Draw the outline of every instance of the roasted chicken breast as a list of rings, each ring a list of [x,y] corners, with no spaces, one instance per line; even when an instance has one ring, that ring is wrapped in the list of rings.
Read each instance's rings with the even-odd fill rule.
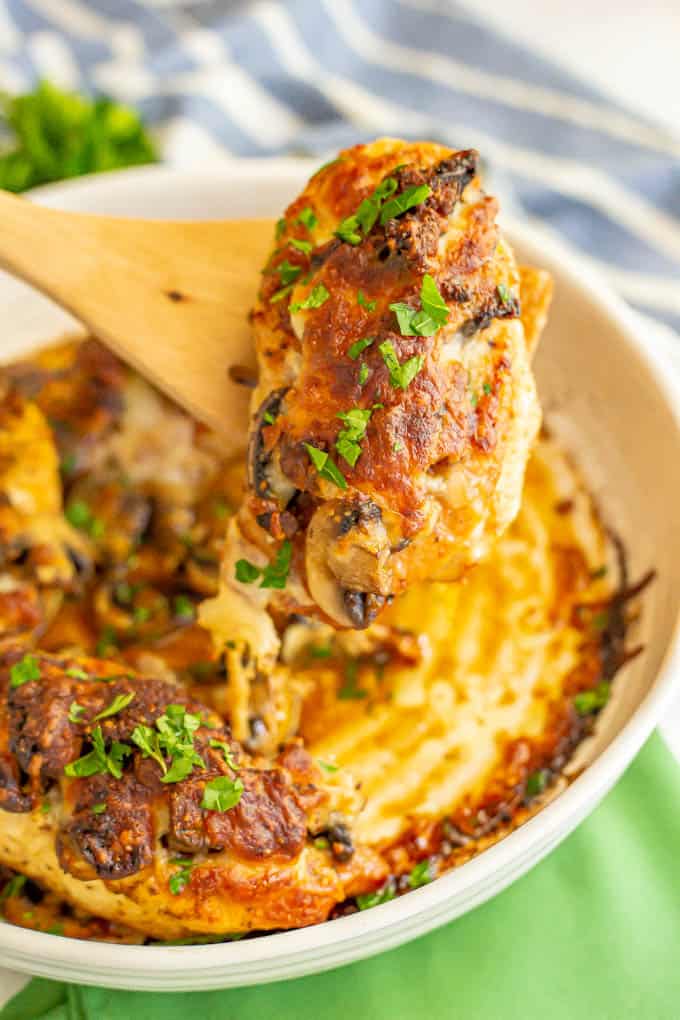
[[[333,906],[351,893],[354,874],[371,875],[370,851],[354,852],[348,825],[358,801],[347,781],[326,775],[299,744],[288,744],[271,763],[245,754],[216,713],[189,698],[180,687],[131,673],[114,662],[8,651],[0,660],[0,863],[41,882],[79,908],[166,940],[196,933],[227,933],[301,926],[324,920]],[[379,880],[386,869],[376,854],[373,871]]]
[[[520,313],[519,272],[512,251],[496,226],[497,201],[482,191],[475,151],[454,152],[439,145],[386,139],[347,150],[314,176],[280,221],[252,321],[260,374],[253,396],[248,483],[245,500],[228,533],[221,600],[205,608],[205,619],[226,637],[233,622],[264,660],[273,660],[278,645],[274,625],[264,620],[264,608],[276,619],[297,612],[318,616],[339,628],[366,628],[393,597],[419,579],[456,580],[508,526],[518,512],[527,457],[539,426],[540,412]]]

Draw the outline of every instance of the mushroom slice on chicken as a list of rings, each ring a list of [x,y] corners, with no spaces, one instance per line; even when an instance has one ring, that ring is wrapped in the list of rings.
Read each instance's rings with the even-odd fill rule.
[[[420,579],[455,580],[484,555],[491,542],[507,528],[519,509],[525,466],[541,420],[520,311],[520,274],[512,251],[496,225],[497,202],[481,189],[476,151],[456,152],[435,144],[385,139],[346,150],[314,176],[280,221],[252,319],[260,376],[253,394],[249,473],[245,500],[233,524],[223,569],[223,587],[235,625],[237,605],[269,609],[275,621],[294,612],[314,615],[341,629],[370,626],[392,598]],[[261,654],[271,659],[276,643],[271,632]],[[547,302],[547,282],[539,303]]]

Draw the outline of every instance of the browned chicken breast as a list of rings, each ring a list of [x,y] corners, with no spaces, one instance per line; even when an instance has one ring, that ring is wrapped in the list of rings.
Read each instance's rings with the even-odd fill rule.
[[[362,882],[383,878],[386,866],[368,850],[354,852],[348,825],[358,800],[345,781],[325,774],[298,743],[288,744],[271,763],[245,755],[217,714],[190,699],[181,688],[156,679],[137,676],[111,662],[16,652],[6,651],[0,662],[0,863],[23,873],[82,909],[164,940],[194,933],[220,934],[306,925],[324,920],[334,905],[351,893],[354,877],[360,873]]]
[[[366,628],[395,595],[419,579],[454,580],[484,555],[491,541],[505,530],[518,511],[526,462],[541,419],[519,307],[519,272],[512,252],[496,227],[497,202],[481,189],[475,151],[454,152],[439,145],[387,139],[349,149],[315,175],[281,220],[252,319],[260,376],[254,392],[247,495],[228,533],[222,598],[204,608],[204,620],[227,639],[234,624],[263,660],[273,660],[278,646],[275,627],[262,611],[267,607],[275,620],[294,612],[316,615],[340,628]]]

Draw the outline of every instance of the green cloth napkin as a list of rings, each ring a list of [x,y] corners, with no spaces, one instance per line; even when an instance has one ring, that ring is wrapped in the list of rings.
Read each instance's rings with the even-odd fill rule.
[[[65,985],[36,979],[0,1012],[0,1020],[181,1020],[196,1016],[204,1020],[540,1020],[674,1020],[680,1019],[680,770],[659,735],[653,736],[612,793],[563,845],[500,896],[442,929],[386,954],[321,975],[252,988],[185,994],[134,993]]]

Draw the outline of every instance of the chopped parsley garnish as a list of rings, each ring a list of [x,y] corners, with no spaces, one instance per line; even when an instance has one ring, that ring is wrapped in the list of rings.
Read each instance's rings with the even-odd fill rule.
[[[259,587],[267,589],[284,589],[288,578],[292,555],[292,546],[289,540],[285,540],[279,548],[274,561],[262,569],[249,561],[244,559],[238,560],[235,565],[235,578],[242,583],[252,583],[259,578],[261,578]]]
[[[283,216],[277,220],[275,231],[275,236],[276,240],[280,240],[286,231],[287,226],[285,218]]]
[[[3,904],[9,899],[20,894],[27,880],[26,876],[20,874],[16,874],[7,882],[0,893],[0,917],[4,916]]]
[[[292,283],[283,287],[278,290],[272,295],[270,299],[270,303],[276,303],[282,300],[286,296],[291,293],[293,287]]]
[[[71,678],[83,680],[88,680],[88,675],[83,669],[76,667],[72,667],[65,671],[66,675]]]
[[[364,386],[368,379],[370,372],[368,366],[363,362],[360,369],[358,378],[360,386]]]
[[[13,689],[19,687],[28,682],[40,680],[41,675],[37,657],[26,653],[21,660],[13,665],[10,670],[10,685]]]
[[[490,395],[492,392],[492,388],[490,384],[485,382],[483,385],[483,393],[486,395]]]
[[[595,713],[602,709],[607,703],[609,699],[611,691],[611,684],[607,681],[601,681],[596,687],[590,690],[581,692],[574,697],[573,701],[575,709],[579,715],[584,716]]]
[[[498,296],[505,307],[512,305],[513,301],[513,297],[508,287],[502,284],[498,284],[496,289]]]
[[[548,784],[550,777],[550,772],[546,769],[539,769],[528,776],[525,787],[525,792],[528,797],[532,797],[536,796],[542,792]]]
[[[414,309],[409,305],[403,302],[392,303],[389,307],[395,313],[401,334],[408,336],[432,336],[439,328],[447,323],[449,318],[449,310],[438,289],[433,277],[429,274],[425,274],[420,291],[421,310]]]
[[[115,600],[122,605],[128,604],[132,601],[134,594],[133,586],[128,582],[120,582],[115,585],[114,592]]]
[[[317,284],[303,301],[294,303],[289,306],[291,312],[296,312],[302,310],[314,309],[322,306],[330,296],[329,292],[323,284]]]
[[[151,615],[151,610],[145,606],[135,606],[132,613],[133,623],[139,625],[147,622]]]
[[[314,839],[313,844],[315,848],[321,851],[328,849],[330,845],[328,839],[325,837],[318,837]]]
[[[194,613],[194,605],[192,601],[187,595],[179,594],[174,597],[173,604],[173,612],[176,617],[185,618],[193,617]]]
[[[297,221],[307,228],[308,230],[312,230],[316,226],[318,221],[313,209],[308,206],[303,209],[297,217]]]
[[[318,472],[319,476],[333,483],[341,489],[347,489],[347,481],[342,473],[326,452],[322,451],[315,447],[305,443],[305,447],[312,463]]]
[[[109,706],[94,716],[93,721],[103,720],[111,717],[119,713],[131,703],[135,696],[134,691],[129,693],[116,695]]]
[[[361,290],[359,290],[357,296],[357,300],[359,305],[363,307],[369,312],[373,312],[377,305],[377,300],[369,301],[365,296]]]
[[[311,253],[313,246],[311,242],[306,241],[293,238],[289,243],[297,250],[306,255],[308,255]]]
[[[409,884],[412,889],[418,888],[431,882],[435,876],[433,872],[431,863],[429,859],[425,859],[415,865],[409,874],[408,879]]]
[[[358,686],[358,663],[353,659],[346,662],[345,669],[345,682],[338,692],[337,696],[341,700],[361,700],[367,697],[368,692]]]
[[[380,214],[380,222],[382,226],[390,219],[398,216],[414,206],[419,204],[427,199],[431,193],[431,188],[427,185],[423,184],[410,187],[406,189],[401,193],[392,197],[389,201],[385,202]]]
[[[105,528],[104,522],[93,514],[91,509],[85,501],[81,500],[72,500],[65,509],[64,514],[69,523],[74,527],[86,533],[93,539],[101,538],[104,534]]]
[[[200,716],[187,712],[183,705],[172,704],[167,706],[163,715],[156,719],[155,728],[144,725],[137,725],[131,735],[131,739],[140,749],[144,757],[151,757],[158,762],[164,774],[160,780],[164,783],[179,782],[191,773],[195,764],[205,769],[205,763],[194,749],[194,734],[201,724]],[[171,759],[170,768],[166,765],[165,756]]]
[[[273,562],[264,568],[260,585],[261,588],[272,589],[281,589],[285,588],[290,568],[292,553],[292,546],[289,540],[285,540],[280,547]]]
[[[312,646],[307,649],[309,656],[319,659],[331,658],[333,651],[331,644],[319,645]]]
[[[107,753],[101,726],[97,726],[92,734],[92,751],[66,766],[64,770],[65,774],[70,777],[86,777],[96,774],[109,773],[119,780],[122,776],[122,768],[124,759],[132,752],[132,748],[127,745],[114,740],[110,749]]]
[[[336,415],[346,426],[339,431],[335,446],[338,453],[350,466],[354,467],[361,453],[360,440],[364,437],[368,423],[372,414],[372,409],[353,408],[346,412],[341,412]]]
[[[266,424],[271,425],[275,423],[276,419],[274,415],[271,411],[267,411],[263,416],[263,422]]]
[[[104,656],[113,651],[117,651],[117,635],[115,629],[108,624],[103,629],[96,643],[96,654],[100,656]]]
[[[189,882],[194,862],[191,858],[176,858],[171,863],[180,869],[169,878],[168,885],[169,889],[172,895],[177,895],[181,894]]]
[[[63,475],[68,476],[73,474],[77,465],[77,459],[75,453],[71,452],[63,457],[60,463],[60,470]]]
[[[230,514],[230,506],[223,498],[217,498],[213,505],[213,510],[215,517],[219,520],[224,520]]]
[[[400,452],[403,448],[403,443],[399,440],[395,440],[393,444],[392,443],[392,448],[393,452]]]
[[[373,344],[375,340],[375,336],[369,336],[354,342],[348,349],[348,356],[353,360],[357,360],[362,352]]]
[[[261,576],[262,570],[258,567],[249,561],[244,559],[239,559],[235,565],[235,579],[242,583],[252,583]]]
[[[302,270],[300,266],[295,265],[291,263],[286,259],[278,265],[276,271],[278,272],[282,285],[287,285],[293,283],[300,274]]]
[[[85,707],[73,700],[69,708],[68,719],[71,723],[77,724],[82,721],[85,711]]]
[[[356,213],[342,220],[335,232],[340,239],[353,245],[359,244],[363,238],[367,236],[378,218],[383,203],[396,191],[397,183],[394,178],[386,177],[378,186],[373,193],[361,202]]]
[[[234,771],[238,771],[238,766],[233,757],[233,753],[228,743],[217,739],[210,739],[210,746],[212,748],[222,750],[227,766]]]
[[[317,759],[317,763],[321,769],[325,772],[329,774],[333,774],[339,770],[339,766],[331,763],[326,762],[320,759]]]
[[[358,895],[356,898],[357,905],[361,911],[386,903],[394,899],[396,894],[393,882],[388,881],[384,886],[374,892],[365,894]]]
[[[243,783],[239,778],[231,779],[225,776],[221,776],[210,781],[204,786],[203,797],[200,806],[206,810],[226,812],[238,804],[244,791]]]
[[[103,814],[107,809],[107,802],[98,802],[93,805],[91,809],[93,814],[98,815]]]
[[[402,364],[400,364],[391,341],[385,341],[379,345],[379,349],[389,373],[390,382],[393,387],[405,390],[421,370],[425,360],[423,355],[415,355]]]

